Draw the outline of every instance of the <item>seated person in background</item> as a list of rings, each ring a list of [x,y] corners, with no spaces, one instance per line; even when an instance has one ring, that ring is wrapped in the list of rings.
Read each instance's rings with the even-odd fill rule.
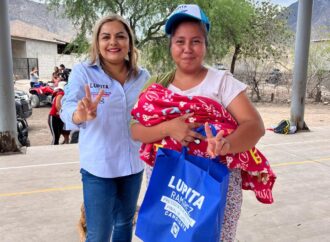
[[[56,74],[54,73],[59,74],[60,72],[60,71],[58,67],[56,66],[55,65],[53,74]]]
[[[59,68],[59,72],[64,72],[65,68],[65,65],[64,64],[60,64]]]
[[[39,78],[38,74],[38,70],[37,67],[32,67],[32,69],[30,73],[30,87],[33,87],[35,83],[38,83]]]
[[[53,84],[53,87],[57,87],[59,82],[61,81],[61,79],[59,75],[59,74],[54,72],[52,75],[52,78],[50,82],[48,82]]]
[[[63,81],[69,82],[68,81],[69,75],[71,71],[72,70],[67,68],[63,65],[65,64],[61,64],[59,70],[61,78],[62,76]]]

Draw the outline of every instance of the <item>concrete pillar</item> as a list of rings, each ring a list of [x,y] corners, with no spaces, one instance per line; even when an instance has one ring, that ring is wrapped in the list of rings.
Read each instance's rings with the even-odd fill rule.
[[[15,105],[14,87],[13,80],[13,67],[12,60],[11,43],[9,26],[8,5],[8,0],[0,0],[0,31],[1,35],[0,46],[0,153],[9,152],[14,152],[19,151],[18,145],[17,134],[16,114]]]
[[[295,51],[294,68],[293,79],[292,94],[291,111],[291,115],[290,122],[297,125],[297,130],[308,129],[304,121],[305,98],[306,92],[307,73],[308,67],[308,60],[310,40],[311,28],[311,24],[312,10],[313,0],[299,0],[298,7],[297,28],[296,32]]]

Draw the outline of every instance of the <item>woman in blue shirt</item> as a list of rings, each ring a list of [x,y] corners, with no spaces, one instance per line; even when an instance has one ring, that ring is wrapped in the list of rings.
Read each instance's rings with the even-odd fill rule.
[[[133,34],[127,22],[121,17],[116,14],[102,19],[95,27],[93,37],[90,54],[90,60],[75,65],[71,73],[62,104],[61,117],[69,130],[80,129],[79,141],[80,159],[87,227],[87,236],[86,241],[109,242],[111,235],[113,241],[132,241],[132,221],[134,214],[142,180],[143,165],[138,152],[140,144],[132,140],[129,127],[130,123],[130,112],[138,97],[140,91],[150,76],[148,71],[137,66],[137,54],[134,44]]]

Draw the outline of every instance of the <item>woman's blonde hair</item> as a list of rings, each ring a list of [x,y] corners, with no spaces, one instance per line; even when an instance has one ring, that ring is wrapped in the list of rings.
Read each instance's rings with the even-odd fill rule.
[[[134,37],[133,32],[129,25],[125,19],[119,15],[115,14],[111,15],[103,18],[98,21],[94,28],[91,46],[90,49],[90,59],[92,63],[95,63],[99,57],[101,61],[100,55],[98,39],[100,32],[101,27],[106,23],[108,22],[117,21],[122,23],[129,36],[129,41],[128,62],[129,73],[134,75],[132,76],[136,76],[138,72],[137,61],[138,57],[138,53],[136,47],[135,49]]]

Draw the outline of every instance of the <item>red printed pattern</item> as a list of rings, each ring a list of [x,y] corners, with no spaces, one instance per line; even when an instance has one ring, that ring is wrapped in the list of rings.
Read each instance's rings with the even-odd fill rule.
[[[214,126],[217,132],[223,129],[225,137],[237,128],[237,123],[228,111],[217,102],[209,98],[198,96],[182,96],[171,91],[158,84],[153,84],[140,95],[139,100],[134,107],[131,113],[134,119],[143,125],[149,127],[180,116],[187,113],[194,113],[193,117],[189,118],[188,122],[192,122],[203,123],[208,122]],[[272,190],[276,177],[271,168],[268,161],[259,150],[254,147],[248,151],[235,154],[228,154],[220,159],[226,162],[228,168],[233,169],[237,168],[241,169],[242,181],[242,188],[246,190],[254,190],[257,199],[261,202],[269,204],[273,202]],[[162,147],[179,151],[183,148],[180,143],[169,136],[159,141],[151,144],[142,144],[140,151],[140,158],[153,167],[155,158],[158,147]],[[188,147],[188,153],[196,156],[209,157],[206,152],[207,146],[207,141],[201,140],[199,144],[191,142]]]

